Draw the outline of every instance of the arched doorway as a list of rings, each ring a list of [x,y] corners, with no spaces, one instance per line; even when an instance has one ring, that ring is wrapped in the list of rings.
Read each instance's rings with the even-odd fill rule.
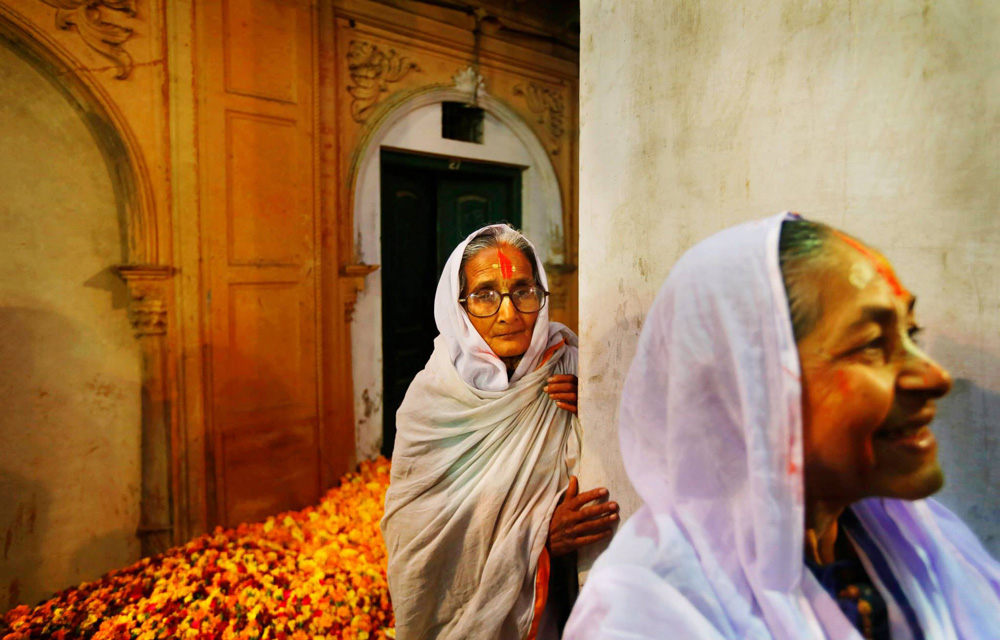
[[[442,102],[467,102],[469,93],[453,88],[437,88],[421,92],[399,103],[370,134],[357,166],[353,209],[356,253],[360,263],[382,265],[381,244],[382,188],[381,159],[383,150],[425,154],[460,162],[466,161],[521,168],[520,216],[522,229],[538,248],[541,260],[547,264],[563,264],[563,212],[558,180],[546,150],[527,124],[510,108],[487,94],[480,93],[478,103],[485,112],[483,144],[460,142],[441,137]],[[382,294],[382,275],[377,271],[367,276],[365,290],[359,294],[355,309],[352,336],[352,365],[357,456],[362,459],[374,456],[382,449],[384,417]],[[436,333],[425,337],[431,342]]]

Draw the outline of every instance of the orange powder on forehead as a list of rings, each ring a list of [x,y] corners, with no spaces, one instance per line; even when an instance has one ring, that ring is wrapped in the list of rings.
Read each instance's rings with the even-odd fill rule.
[[[882,256],[878,254],[858,241],[838,231],[834,231],[837,237],[856,250],[869,260],[876,270],[877,273],[888,283],[894,294],[898,297],[902,297],[907,296],[909,292],[902,286],[888,261]]]
[[[513,270],[513,265],[509,258],[498,248],[497,251],[498,262],[502,277],[506,279],[512,278],[514,269]]]

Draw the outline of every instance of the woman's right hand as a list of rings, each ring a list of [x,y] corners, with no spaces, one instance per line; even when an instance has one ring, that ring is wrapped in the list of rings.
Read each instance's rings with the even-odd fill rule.
[[[566,555],[586,546],[608,538],[612,535],[614,526],[619,520],[617,502],[607,502],[586,506],[587,504],[608,497],[608,491],[604,488],[598,488],[579,494],[577,476],[571,476],[567,490],[557,506],[552,516],[547,544],[550,554],[555,557]]]

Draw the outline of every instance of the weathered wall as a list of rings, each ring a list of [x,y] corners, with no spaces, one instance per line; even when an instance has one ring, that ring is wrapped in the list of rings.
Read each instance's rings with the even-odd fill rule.
[[[4,550],[0,562],[0,611],[21,603],[32,603],[57,590],[94,577],[138,559],[140,385],[138,346],[126,316],[126,285],[108,268],[124,260],[118,204],[104,159],[84,121],[50,82],[0,40],[0,287],[0,477],[0,528]]]
[[[1000,4],[970,0],[863,2],[750,1],[741,3],[586,0],[582,3],[580,233],[581,416],[586,429],[584,484],[607,483],[629,512],[637,505],[620,461],[616,429],[618,400],[644,316],[667,273],[683,251],[720,228],[789,208],[842,228],[885,250],[909,288],[917,293],[928,350],[950,368],[956,379],[955,390],[941,405],[937,427],[949,484],[940,495],[1000,556],[1000,344],[1000,88]]]

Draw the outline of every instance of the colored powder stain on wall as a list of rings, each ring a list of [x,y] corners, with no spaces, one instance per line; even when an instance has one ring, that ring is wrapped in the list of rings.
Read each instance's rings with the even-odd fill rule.
[[[906,296],[910,293],[902,286],[888,261],[883,257],[853,238],[837,231],[836,235],[842,240],[860,253],[870,261],[880,276],[888,283],[894,294],[898,297],[902,297]]]
[[[513,265],[509,258],[498,248],[497,253],[499,267],[503,278],[508,279],[512,278],[513,274]]]

